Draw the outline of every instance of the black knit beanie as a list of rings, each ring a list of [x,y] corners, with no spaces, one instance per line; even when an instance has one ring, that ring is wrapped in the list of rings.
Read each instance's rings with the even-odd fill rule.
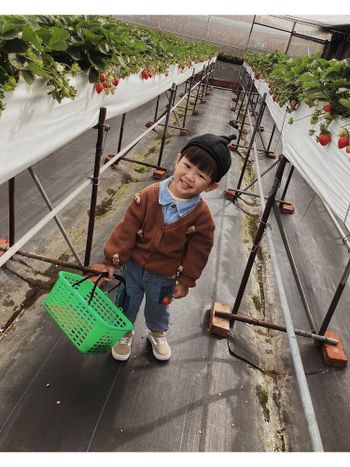
[[[182,155],[185,149],[195,146],[200,148],[207,152],[214,160],[217,166],[217,175],[213,182],[219,182],[223,176],[227,173],[231,165],[231,157],[230,152],[227,146],[232,140],[236,139],[236,135],[224,136],[220,136],[213,134],[204,134],[191,138],[181,151]]]

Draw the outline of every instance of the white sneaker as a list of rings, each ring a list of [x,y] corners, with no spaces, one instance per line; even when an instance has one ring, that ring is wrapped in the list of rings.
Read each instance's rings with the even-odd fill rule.
[[[112,349],[112,354],[113,358],[119,361],[125,361],[130,357],[131,353],[131,348],[132,342],[134,335],[134,331],[130,331],[123,336]]]
[[[149,331],[148,338],[152,345],[153,354],[155,358],[161,361],[165,361],[170,359],[171,355],[171,349],[167,341],[166,336],[166,331]]]

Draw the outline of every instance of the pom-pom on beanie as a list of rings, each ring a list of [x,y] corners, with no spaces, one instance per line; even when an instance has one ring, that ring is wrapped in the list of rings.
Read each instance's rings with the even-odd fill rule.
[[[223,176],[227,173],[231,165],[231,155],[227,145],[233,140],[236,139],[236,135],[224,136],[220,136],[213,134],[202,134],[202,135],[191,138],[181,151],[182,154],[184,154],[185,149],[195,146],[200,148],[208,153],[214,160],[217,166],[217,173],[214,182],[219,182]]]

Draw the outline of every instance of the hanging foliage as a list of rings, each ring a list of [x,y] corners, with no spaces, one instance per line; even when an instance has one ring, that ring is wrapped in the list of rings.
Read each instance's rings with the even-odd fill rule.
[[[31,16],[0,16],[0,115],[5,106],[4,102],[5,92],[13,92],[21,76],[30,85],[37,78],[44,78],[48,93],[59,102],[64,98],[74,99],[77,90],[70,84],[69,78],[80,71],[88,73],[90,83],[94,85],[97,92],[114,93],[120,79],[139,72],[141,79],[147,79],[156,74],[166,74],[170,65],[177,64],[180,69],[191,67],[193,63],[202,62],[217,55],[218,51],[215,47],[204,43],[187,42],[168,33],[153,30],[149,28],[127,24],[108,16]]]
[[[326,60],[317,55],[297,57],[289,57],[281,52],[263,53],[251,52],[246,54],[245,61],[254,71],[256,78],[265,80],[268,84],[273,100],[281,106],[287,105],[287,112],[294,113],[302,101],[314,110],[309,119],[312,127],[308,132],[311,136],[316,133],[315,126],[319,124],[320,132],[315,138],[323,145],[330,143],[329,126],[334,119],[341,119],[343,127],[338,135],[341,140],[337,142],[339,147],[346,147],[345,141],[349,142],[348,122],[350,118],[350,59],[338,60]],[[290,116],[289,123],[293,123],[294,117]]]

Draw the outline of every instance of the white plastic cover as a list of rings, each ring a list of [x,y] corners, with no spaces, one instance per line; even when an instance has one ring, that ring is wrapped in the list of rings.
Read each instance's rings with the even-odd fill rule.
[[[191,76],[194,68],[196,74],[209,64],[209,61],[195,64],[193,68],[188,68],[181,72],[176,64],[170,67],[168,76],[162,75],[157,75],[145,81],[137,74],[121,79],[114,95],[97,94],[92,83],[88,83],[87,73],[79,73],[77,77],[71,78],[71,84],[77,88],[77,97],[73,100],[65,98],[60,104],[48,95],[44,80],[38,78],[31,86],[23,81],[19,82],[14,92],[7,93],[5,101],[7,107],[0,118],[0,139],[1,143],[0,164],[0,185],[47,156],[98,123],[99,111],[100,107],[107,107],[107,119],[117,116],[140,106],[162,93],[171,88],[173,83],[180,84]]]
[[[255,86],[260,95],[267,94],[266,103],[278,130],[282,132],[281,136],[284,155],[295,167],[305,180],[346,226],[350,230],[350,156],[345,149],[339,149],[337,145],[339,130],[343,125],[340,119],[334,120],[329,127],[332,138],[331,143],[326,146],[321,146],[315,139],[316,133],[312,137],[307,133],[312,127],[310,120],[311,115],[315,109],[309,107],[303,103],[292,114],[286,113],[286,106],[281,107],[272,100],[267,83],[262,80],[255,80]],[[255,76],[250,66],[244,65],[250,75]],[[291,115],[295,123],[289,125],[288,120]],[[314,129],[319,130],[317,124]]]

